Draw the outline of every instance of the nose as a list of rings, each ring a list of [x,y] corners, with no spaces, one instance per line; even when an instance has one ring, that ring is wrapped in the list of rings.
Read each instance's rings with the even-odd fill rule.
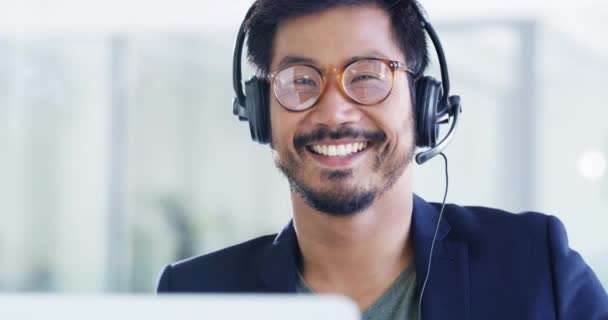
[[[335,128],[345,124],[356,123],[360,121],[363,115],[360,109],[360,106],[346,96],[340,88],[336,77],[328,77],[328,82],[326,86],[325,91],[310,115],[310,119],[313,125],[324,125]]]

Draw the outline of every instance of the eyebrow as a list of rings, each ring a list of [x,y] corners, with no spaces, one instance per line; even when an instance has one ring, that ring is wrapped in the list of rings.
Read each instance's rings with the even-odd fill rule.
[[[314,59],[302,56],[300,56],[288,55],[282,58],[278,65],[278,69],[281,69],[289,65],[296,64],[306,64],[317,65],[317,61]]]
[[[295,64],[307,64],[315,66],[318,66],[318,61],[312,58],[303,56],[293,55],[287,55],[281,59],[279,63],[277,68],[281,69],[287,66]],[[364,55],[354,56],[347,59],[343,65],[346,65],[355,61],[368,58],[375,58],[388,59],[390,60],[387,56],[376,51],[371,51]]]

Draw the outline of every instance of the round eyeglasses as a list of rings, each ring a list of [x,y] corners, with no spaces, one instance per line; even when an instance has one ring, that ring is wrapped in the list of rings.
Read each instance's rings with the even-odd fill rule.
[[[404,63],[385,59],[367,58],[351,62],[340,70],[332,72],[339,75],[340,88],[350,99],[359,104],[366,105],[373,105],[384,101],[389,95],[392,89],[394,81],[394,71],[401,70],[415,76],[414,72],[407,68]],[[292,65],[281,69],[267,76],[270,81],[276,98],[281,105],[290,111],[304,111],[314,106],[324,93],[327,81],[327,74],[315,66],[307,65]]]

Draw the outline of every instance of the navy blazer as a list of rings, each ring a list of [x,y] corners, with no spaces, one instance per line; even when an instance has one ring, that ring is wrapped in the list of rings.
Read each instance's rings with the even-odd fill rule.
[[[424,320],[447,319],[453,320],[468,319],[586,319],[601,320],[608,319],[608,296],[595,275],[578,253],[569,248],[564,226],[557,218],[533,212],[514,214],[490,208],[446,205],[435,246],[430,275],[423,298],[422,315]],[[289,223],[280,234],[262,237],[206,255],[192,258],[166,266],[159,277],[158,292],[220,293],[294,293],[298,266],[301,258],[293,224]],[[426,274],[429,250],[439,214],[440,204],[428,203],[414,194],[414,205],[412,226],[418,293]]]

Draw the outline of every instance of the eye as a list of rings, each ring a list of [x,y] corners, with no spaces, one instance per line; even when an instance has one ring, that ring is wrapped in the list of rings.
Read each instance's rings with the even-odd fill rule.
[[[375,80],[380,80],[380,77],[376,76],[378,75],[368,74],[359,74],[361,75],[356,75],[351,81],[351,83],[358,82],[358,81]]]
[[[295,78],[293,81],[294,84],[297,85],[316,86],[316,82],[314,80],[307,76],[303,76],[305,77]]]

